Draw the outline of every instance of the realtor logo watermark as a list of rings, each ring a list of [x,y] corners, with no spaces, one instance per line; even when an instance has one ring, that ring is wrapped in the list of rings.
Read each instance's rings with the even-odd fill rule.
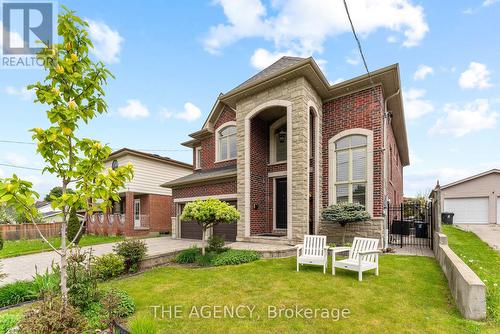
[[[47,46],[53,45],[56,41],[57,7],[57,3],[53,1],[0,0],[1,6],[1,32],[1,59],[0,68],[5,69],[39,69],[43,67],[45,59],[37,59],[37,53]]]

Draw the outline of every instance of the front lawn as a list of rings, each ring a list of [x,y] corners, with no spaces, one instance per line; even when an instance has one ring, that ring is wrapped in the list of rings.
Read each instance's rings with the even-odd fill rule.
[[[51,248],[41,239],[34,239],[30,240],[5,240],[3,249],[0,252],[0,258],[4,258],[17,256],[51,250]],[[84,235],[81,239],[79,245],[80,247],[107,243],[116,242],[124,240],[124,237],[114,236],[106,236]],[[60,237],[54,237],[47,239],[56,247],[60,246]]]
[[[450,247],[481,279],[487,285],[487,295],[488,319],[500,326],[500,252],[496,251],[486,243],[480,239],[472,232],[467,232],[452,226],[447,225],[443,225],[442,230],[448,237],[448,242]]]
[[[323,275],[320,267],[304,267],[298,274],[295,270],[295,258],[266,260],[261,260],[243,265],[193,269],[173,266],[158,268],[139,275],[106,283],[110,286],[127,291],[135,300],[138,310],[136,317],[145,317],[156,308],[159,318],[163,307],[164,319],[156,319],[161,333],[208,333],[212,332],[245,333],[271,332],[276,333],[443,333],[495,333],[495,329],[492,324],[464,320],[460,316],[451,298],[445,278],[434,259],[425,257],[386,255],[380,258],[380,277],[365,273],[363,282],[357,282],[357,273],[338,270],[337,276]],[[272,318],[275,312],[268,313],[268,306],[279,308],[305,308],[334,310],[329,319],[305,319],[300,316],[287,318],[291,311],[287,311],[280,317]],[[201,318],[201,311],[217,310],[225,306],[236,308],[240,305],[255,308],[250,319],[250,311],[242,312],[243,319],[224,317],[218,319],[213,317]],[[336,321],[335,310],[350,310],[348,317]],[[173,318],[175,305],[179,306],[177,318]],[[202,309],[202,305],[209,305],[209,309]],[[169,310],[172,318],[167,315]]]

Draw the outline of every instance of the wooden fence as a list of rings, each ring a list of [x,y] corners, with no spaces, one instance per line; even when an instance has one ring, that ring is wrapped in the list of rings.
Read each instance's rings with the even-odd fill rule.
[[[4,240],[36,239],[40,239],[40,236],[36,228],[33,224],[0,224],[0,234]],[[41,224],[36,224],[45,237],[54,237],[60,235],[61,223],[45,223]]]

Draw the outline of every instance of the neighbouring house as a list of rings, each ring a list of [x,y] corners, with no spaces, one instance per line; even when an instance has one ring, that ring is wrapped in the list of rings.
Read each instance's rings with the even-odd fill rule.
[[[304,234],[324,234],[331,241],[340,241],[342,233],[339,225],[321,221],[321,211],[328,205],[341,202],[361,202],[373,217],[370,221],[349,226],[346,236],[363,236],[384,239],[387,225],[384,221],[384,209],[388,204],[397,205],[403,200],[403,167],[409,164],[408,148],[398,64],[393,65],[371,72],[371,80],[366,74],[334,85],[329,82],[313,58],[284,57],[227,93],[219,95],[201,130],[190,134],[192,139],[182,144],[193,149],[193,173],[172,181],[167,180],[162,186],[172,189],[174,206],[172,231],[175,237],[201,239],[201,228],[193,222],[179,221],[184,204],[199,198],[214,197],[235,204],[242,216],[236,224],[218,225],[211,231],[215,235],[224,235],[227,240],[258,241],[262,240],[293,244],[302,241]]]
[[[119,192],[121,200],[115,203],[112,209],[108,213],[99,212],[92,215],[87,222],[87,232],[93,234],[139,236],[171,232],[172,200],[172,190],[158,185],[163,181],[176,179],[192,173],[192,165],[166,157],[125,148],[111,153],[105,164],[107,168],[113,168],[130,163],[134,166],[134,175],[132,180]]]
[[[449,184],[441,186],[441,204],[442,212],[449,212],[454,213],[453,224],[500,224],[500,169],[493,169]]]

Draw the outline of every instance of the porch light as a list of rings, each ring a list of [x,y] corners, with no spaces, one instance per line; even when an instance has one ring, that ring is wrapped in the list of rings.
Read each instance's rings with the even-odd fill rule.
[[[281,129],[278,134],[279,141],[280,143],[284,143],[286,139],[286,131],[283,129]]]

